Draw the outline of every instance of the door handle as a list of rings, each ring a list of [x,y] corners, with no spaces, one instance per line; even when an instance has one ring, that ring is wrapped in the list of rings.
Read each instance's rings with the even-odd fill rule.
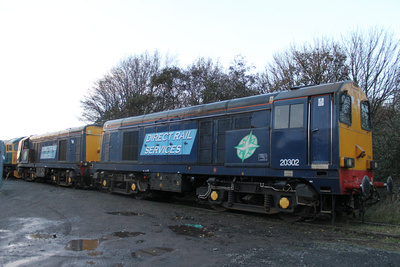
[[[317,128],[315,129],[314,130],[313,128],[312,133],[316,133],[320,130]]]

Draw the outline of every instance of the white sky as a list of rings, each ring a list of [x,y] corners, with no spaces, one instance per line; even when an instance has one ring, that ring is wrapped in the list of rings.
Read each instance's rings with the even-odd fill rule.
[[[157,50],[163,55],[167,53],[178,56],[181,67],[185,67],[200,57],[219,59],[226,69],[236,54],[241,54],[261,72],[274,53],[285,50],[292,42],[301,45],[318,37],[326,36],[335,38],[356,28],[365,29],[375,26],[384,27],[393,31],[398,35],[400,31],[400,0],[361,1],[345,0],[328,1],[296,0],[275,1],[263,0],[142,0],[0,0],[0,141],[27,135],[45,133],[85,125],[79,118],[82,112],[80,102],[91,86],[122,59],[127,56]]]

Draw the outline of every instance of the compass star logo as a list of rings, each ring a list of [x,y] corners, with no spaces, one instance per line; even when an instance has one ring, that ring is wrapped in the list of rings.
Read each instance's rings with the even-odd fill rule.
[[[237,149],[237,156],[243,161],[253,155],[255,151],[259,146],[258,144],[258,140],[256,136],[252,134],[252,132],[251,130],[250,134],[244,137],[235,148]]]

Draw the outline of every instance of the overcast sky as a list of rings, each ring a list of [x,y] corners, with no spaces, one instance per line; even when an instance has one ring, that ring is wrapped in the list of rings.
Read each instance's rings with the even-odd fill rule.
[[[364,29],[377,26],[393,30],[399,37],[400,29],[400,0],[318,1],[304,0],[300,1],[236,0],[109,0],[64,0],[0,0],[0,140],[29,135],[56,131],[84,125],[79,119],[82,112],[80,102],[91,86],[122,59],[127,56],[157,50],[162,54],[169,53],[178,57],[181,67],[185,67],[200,57],[219,59],[226,69],[236,54],[241,54],[261,72],[274,53],[285,50],[292,42],[301,45],[316,38],[325,36],[339,39],[341,35],[357,28]]]

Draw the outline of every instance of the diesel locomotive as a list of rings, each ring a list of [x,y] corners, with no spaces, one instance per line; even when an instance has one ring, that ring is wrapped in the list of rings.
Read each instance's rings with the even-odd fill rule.
[[[4,156],[3,169],[3,174],[4,178],[11,177],[17,177],[18,179],[17,163],[17,159],[18,147],[20,140],[24,138],[22,137],[18,137],[20,138],[15,138],[8,140],[3,141],[6,150],[2,151],[2,152]]]
[[[373,158],[369,102],[363,91],[352,81],[296,88],[291,90],[224,101],[133,117],[108,121],[102,126],[91,126],[60,133],[27,138],[20,142],[22,156],[19,165],[20,175],[24,178],[43,178],[67,185],[88,185],[112,192],[134,195],[139,198],[168,193],[195,193],[198,200],[220,210],[229,209],[294,216],[300,218],[315,217],[328,214],[334,219],[335,214],[357,210],[363,211],[367,201],[372,201],[377,192],[376,188],[386,187],[390,193],[394,184],[390,177],[386,183],[374,181],[374,169],[377,165]],[[88,139],[93,133],[97,140],[89,143]]]
[[[100,161],[100,147],[102,127],[97,125],[88,125],[81,127],[71,128],[61,131],[27,137],[20,140],[19,145],[18,171],[21,178],[25,180],[47,180],[58,185],[78,187],[83,187],[91,183],[91,175],[89,166],[89,162]]]

